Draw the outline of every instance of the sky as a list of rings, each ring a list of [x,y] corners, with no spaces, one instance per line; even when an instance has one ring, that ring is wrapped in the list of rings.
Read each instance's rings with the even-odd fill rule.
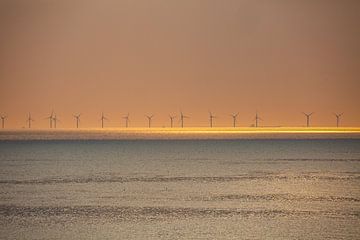
[[[58,127],[75,127],[74,113],[82,113],[81,127],[99,127],[101,111],[109,118],[105,125],[109,127],[124,126],[123,115],[130,114],[130,126],[147,126],[146,114],[154,114],[153,125],[158,127],[169,126],[169,114],[179,115],[181,110],[191,118],[186,119],[185,126],[208,126],[208,112],[211,111],[218,118],[214,119],[214,126],[231,126],[230,113],[239,112],[238,126],[249,126],[253,124],[256,110],[262,118],[261,126],[304,126],[306,122],[302,112],[315,112],[311,120],[312,126],[335,126],[334,112],[344,112],[341,124],[345,126],[360,126],[360,26],[360,0],[196,0],[0,0],[0,114],[7,115],[6,128],[23,128],[29,111],[35,120],[33,126],[37,128],[48,128],[47,117],[53,109],[61,121]]]

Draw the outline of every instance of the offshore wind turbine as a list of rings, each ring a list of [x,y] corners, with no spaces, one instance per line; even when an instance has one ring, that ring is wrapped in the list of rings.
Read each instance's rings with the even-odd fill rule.
[[[214,127],[213,126],[213,119],[217,117],[213,115],[211,111],[209,111],[209,118],[210,128]]]
[[[148,121],[148,127],[151,128],[151,123],[152,119],[154,116],[155,115],[148,116],[150,115],[144,115],[147,117]]]
[[[28,117],[26,121],[28,124],[28,128],[31,128],[31,122],[35,121],[34,120],[33,118],[32,120],[31,114],[29,111]]]
[[[82,115],[80,114],[76,115],[73,115],[73,116],[76,120],[76,128],[79,128],[80,116]]]
[[[310,125],[310,118],[314,113],[315,112],[307,113],[303,112],[303,113],[306,117],[306,122],[308,124],[306,124],[308,128]]]
[[[336,127],[339,127],[340,123],[340,119],[343,114],[343,113],[338,114],[340,113],[334,113],[334,114],[336,118]]]
[[[108,120],[104,115],[103,111],[102,113],[100,121],[101,119],[101,128],[104,128],[104,120]]]
[[[170,127],[173,128],[173,121],[176,117],[177,116],[169,115],[170,121]]]
[[[185,127],[184,126],[184,120],[185,118],[189,118],[189,117],[184,115],[182,111],[180,113],[180,118],[181,128]]]
[[[49,119],[49,127],[52,128],[53,126],[52,122],[53,123],[54,112],[53,109],[50,115],[51,116],[49,116],[44,119]]]
[[[235,128],[236,127],[236,123],[237,117],[239,113],[235,113],[237,114],[230,114],[230,115],[233,119],[233,127]]]
[[[2,125],[2,129],[4,129],[5,125],[5,119],[8,117],[4,115],[1,116]]]
[[[125,127],[128,128],[129,124],[128,126],[129,122],[129,112],[127,115],[123,117],[125,120]]]
[[[258,127],[258,124],[259,120],[263,120],[259,117],[257,110],[256,112],[255,119],[255,127]]]
[[[55,112],[53,119],[54,123],[54,127],[56,130],[57,126],[57,121],[61,121],[57,118],[57,116]]]

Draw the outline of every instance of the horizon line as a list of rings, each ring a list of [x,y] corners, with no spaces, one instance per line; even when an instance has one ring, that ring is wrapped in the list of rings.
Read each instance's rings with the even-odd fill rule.
[[[232,132],[236,133],[257,132],[265,132],[293,133],[301,133],[324,132],[356,132],[360,133],[360,126],[333,127],[323,126],[308,127],[304,126],[260,126],[256,127],[150,127],[105,127],[103,128],[99,127],[69,128],[24,128],[8,128],[0,129],[0,132],[9,132],[13,131],[32,132],[38,131],[55,132],[67,131],[71,132],[94,131],[99,131],[130,132],[134,132],[138,131],[143,132],[190,132],[188,133],[195,132],[208,132],[212,133],[217,132],[225,132],[223,133]]]

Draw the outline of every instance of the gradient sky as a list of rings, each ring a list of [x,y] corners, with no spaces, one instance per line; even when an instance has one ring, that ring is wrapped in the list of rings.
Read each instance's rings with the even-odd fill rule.
[[[187,126],[205,126],[208,122],[208,109],[218,116],[214,125],[221,126],[232,124],[228,113],[239,112],[239,126],[250,126],[257,109],[263,120],[262,125],[302,126],[306,123],[301,111],[316,112],[313,118],[313,126],[330,126],[335,124],[334,112],[344,112],[343,126],[360,126],[360,1],[352,0],[157,0],[0,0],[0,113],[8,115],[7,126],[19,128],[25,125],[26,113],[32,111],[35,127],[48,127],[48,122],[44,118],[54,109],[61,120],[61,127],[74,127],[74,120],[71,115],[78,112],[83,113],[82,127],[100,126],[99,118],[103,110],[109,119],[107,126],[125,125],[121,117],[129,111],[133,127],[146,125],[144,114],[155,114],[154,126],[169,126],[168,113],[177,114],[181,109],[192,118],[186,120]]]

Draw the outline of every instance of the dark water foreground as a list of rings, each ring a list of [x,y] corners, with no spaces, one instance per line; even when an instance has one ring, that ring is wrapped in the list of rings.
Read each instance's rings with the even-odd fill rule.
[[[323,139],[319,140],[273,139],[243,139],[238,140],[102,140],[0,141],[0,239],[360,239],[360,139]]]

